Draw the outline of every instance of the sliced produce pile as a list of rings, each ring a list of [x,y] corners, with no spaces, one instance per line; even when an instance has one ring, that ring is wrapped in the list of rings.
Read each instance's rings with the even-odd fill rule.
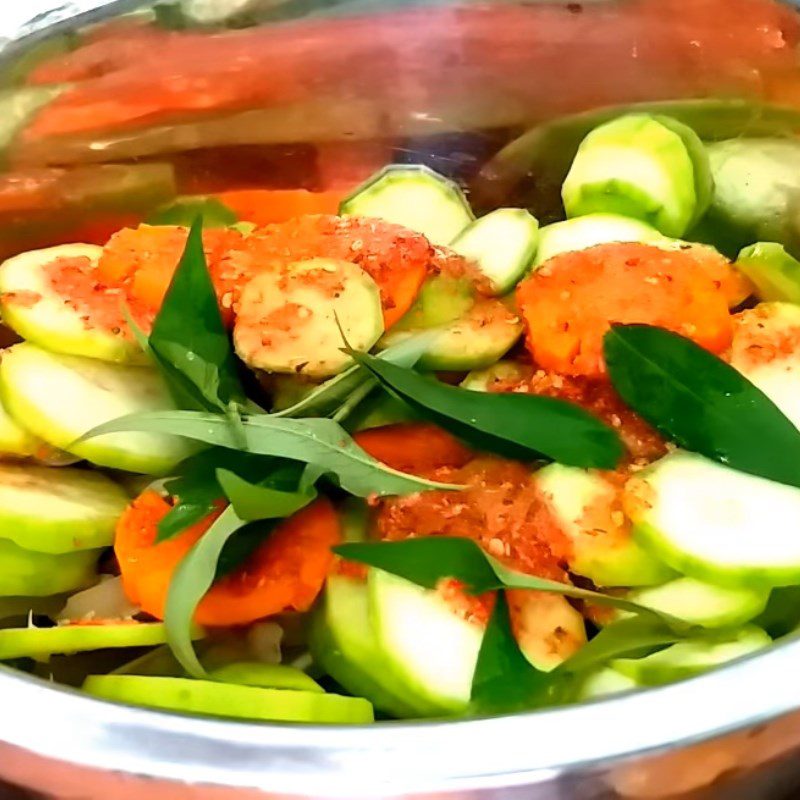
[[[744,139],[707,145],[690,126],[667,116],[636,112],[602,122],[580,142],[563,185],[564,219],[542,227],[528,208],[497,208],[477,218],[460,187],[424,166],[386,166],[330,213],[328,207],[259,226],[215,201],[181,199],[138,227],[118,229],[104,245],[74,243],[15,255],[0,266],[0,307],[5,325],[19,337],[0,361],[0,661],[77,684],[98,698],[183,712],[256,720],[363,724],[376,719],[498,714],[584,700],[688,678],[767,647],[800,625],[795,588],[800,577],[800,261],[776,218],[778,172],[762,174],[764,205],[749,192],[751,165],[788,143]],[[734,229],[744,249],[735,261],[726,256]]]

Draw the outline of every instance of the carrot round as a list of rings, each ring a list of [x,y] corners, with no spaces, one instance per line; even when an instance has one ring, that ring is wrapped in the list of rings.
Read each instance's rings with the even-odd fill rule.
[[[427,423],[400,423],[370,429],[356,433],[354,439],[369,455],[396,470],[413,474],[425,474],[442,467],[460,468],[473,458],[473,453],[453,436],[436,425]]]
[[[710,275],[696,250],[669,251],[636,243],[601,245],[586,250],[561,254],[551,259],[517,288],[517,301],[526,323],[528,348],[539,367],[563,374],[596,376],[604,374],[603,338],[612,323],[644,323],[663,327],[690,338],[712,352],[720,353],[729,346],[732,335],[732,323],[723,286]]]
[[[339,520],[330,501],[321,498],[279,524],[243,565],[214,584],[196,609],[195,622],[207,626],[224,626],[244,624],[285,611],[306,611],[320,591],[333,562],[331,547],[340,541]],[[171,539],[156,544],[157,525],[170,509],[170,504],[154,491],[146,491],[130,505],[118,523],[115,546],[125,591],[130,600],[152,616],[162,620],[169,587],[174,571],[195,543],[208,529],[220,512],[216,513]]]
[[[218,192],[215,197],[234,212],[243,221],[251,222],[259,226],[285,222],[295,217],[311,214],[335,214],[345,194],[343,190],[335,190],[312,192],[305,189],[247,189]]]

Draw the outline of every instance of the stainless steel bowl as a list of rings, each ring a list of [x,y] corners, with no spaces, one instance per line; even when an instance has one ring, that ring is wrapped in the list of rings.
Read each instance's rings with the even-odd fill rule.
[[[800,641],[791,643],[682,684],[580,706],[485,720],[377,724],[368,728],[249,724],[164,714],[97,701],[73,691],[0,667],[0,781],[50,796],[90,800],[251,798],[413,797],[593,799],[610,798],[790,798],[800,792]],[[531,125],[563,112],[579,112],[603,103],[713,95],[771,101],[777,91],[783,104],[795,104],[784,73],[772,81],[741,52],[726,57],[724,74],[712,74],[692,54],[703,47],[677,19],[664,16],[662,36],[681,36],[682,61],[614,19],[588,24],[584,15],[634,4],[640,0],[552,4],[560,16],[551,36],[506,28],[495,52],[482,67],[458,9],[448,5],[395,13],[364,1],[354,6],[300,0],[270,4],[264,22],[275,44],[297,33],[293,17],[315,17],[298,40],[326,63],[325,91],[305,105],[294,97],[255,98],[215,119],[198,103],[178,120],[146,116],[116,128],[88,127],[79,134],[36,140],[15,129],[0,187],[22,178],[53,174],[62,187],[52,209],[31,222],[25,214],[0,216],[0,250],[57,240],[62,216],[74,223],[109,209],[106,200],[81,205],[64,189],[78,168],[164,159],[184,172],[202,168],[217,181],[220,164],[200,160],[196,153],[222,146],[261,148],[275,164],[312,140],[336,147],[363,139],[392,139],[395,156],[407,152],[458,175],[489,201],[499,182],[496,159],[480,172],[480,165]],[[31,44],[54,42],[66,32],[149,4],[92,0],[33,9],[29,0],[25,11],[49,13],[20,28],[1,7],[7,72]],[[348,24],[356,12],[373,35],[363,63],[348,64],[320,47],[347,49]],[[369,73],[384,55],[396,79],[383,95]],[[585,63],[559,62],[559,52],[575,55],[580,36],[592,41]],[[425,13],[412,42],[402,36],[410,13]],[[511,7],[500,2],[475,6],[490,21]],[[499,196],[527,191],[525,168]],[[141,53],[134,48],[106,55],[134,66]],[[619,47],[627,49],[610,74],[596,74]],[[723,44],[726,26],[749,24],[723,15],[715,23]],[[540,74],[524,75],[526,45]],[[153,75],[153,92],[181,75]],[[574,90],[581,75],[599,96]],[[504,65],[503,49],[512,47],[519,61]],[[707,0],[682,0],[688,15]],[[653,74],[660,57],[670,78]],[[306,74],[304,90],[317,90],[316,82]],[[192,59],[204,59],[201,38]],[[562,79],[573,89],[559,96]]]

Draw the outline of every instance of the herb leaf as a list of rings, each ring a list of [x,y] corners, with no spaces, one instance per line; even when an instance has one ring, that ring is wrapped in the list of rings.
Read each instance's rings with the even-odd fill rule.
[[[589,642],[557,669],[561,672],[585,672],[602,665],[614,658],[641,650],[673,644],[685,638],[690,632],[679,633],[664,621],[654,617],[637,616],[618,621],[604,628]]]
[[[232,507],[228,507],[203,536],[192,548],[176,569],[169,587],[165,609],[165,622],[167,641],[174,655],[189,675],[201,678],[207,674],[199,661],[193,647],[191,633],[195,609],[212,585],[216,575],[217,564],[224,546],[231,536],[244,525],[244,521],[239,518]]]
[[[202,239],[202,222],[198,218],[190,229],[185,248],[149,337],[150,348],[176,396],[176,401],[182,404],[193,402],[192,408],[196,409],[199,402],[205,410],[228,410],[231,401],[243,405],[247,400],[238,375],[237,365],[228,334],[223,325],[217,298],[206,263]]]
[[[639,614],[664,618],[677,629],[688,629],[687,623],[625,599],[510,570],[485,552],[473,540],[456,537],[434,536],[393,542],[385,541],[341,544],[333,548],[334,552],[346,559],[369,565],[404,578],[418,585],[432,589],[443,579],[453,578],[461,582],[469,593],[478,594],[504,588],[525,589],[549,592],[591,601],[596,604],[619,608]]]
[[[684,447],[740,471],[800,488],[800,432],[769,398],[734,368],[688,339],[660,328],[644,325],[615,325],[605,336],[605,357],[612,383],[625,402],[661,432]]]
[[[248,521],[287,517],[299,510],[313,500],[317,494],[316,489],[312,486],[302,491],[286,491],[250,482],[233,472],[219,468],[216,472],[217,479],[224,492],[240,519]]]
[[[275,466],[275,460],[267,457],[253,455],[223,448],[211,448],[186,459],[179,467],[176,476],[164,482],[164,490],[176,499],[176,503],[159,523],[156,542],[169,539],[208,516],[215,508],[225,494],[216,477],[217,468],[228,470],[248,480],[259,480]]]
[[[344,371],[321,384],[292,406],[279,412],[274,412],[271,416],[282,417],[326,416],[335,412],[350,400],[365,385],[373,386],[377,381],[360,364],[353,364]],[[430,346],[432,340],[438,335],[431,331],[424,331],[398,343],[381,352],[378,358],[384,361],[408,368],[413,367]]]
[[[563,679],[561,675],[556,676],[535,669],[522,654],[511,629],[507,600],[502,592],[497,595],[493,612],[486,629],[479,653],[472,685],[471,712],[481,715],[511,713],[544,705],[552,701],[554,692]]]
[[[137,413],[116,419],[97,427],[83,436],[82,440],[107,433],[134,430],[169,433],[209,444],[236,450],[244,446],[243,452],[260,455],[277,456],[310,464],[319,469],[319,474],[333,474],[345,491],[360,497],[407,494],[432,489],[456,489],[460,487],[419,478],[394,470],[374,459],[358,446],[344,429],[334,420],[321,418],[303,419],[285,419],[263,414],[242,418],[244,442],[240,443],[226,418],[218,414],[188,411]]]
[[[386,389],[420,413],[479,449],[497,452],[503,455],[521,458],[545,456],[563,464],[588,468],[610,469],[616,466],[623,453],[622,443],[615,432],[579,406],[553,398],[521,394],[480,393],[449,386],[415,372],[366,354],[349,351],[359,364],[369,371]]]
[[[233,225],[239,221],[235,212],[215,197],[199,196],[187,196],[178,198],[168,205],[158,208],[145,220],[148,225],[166,225],[189,226],[200,217],[204,228],[223,228]]]

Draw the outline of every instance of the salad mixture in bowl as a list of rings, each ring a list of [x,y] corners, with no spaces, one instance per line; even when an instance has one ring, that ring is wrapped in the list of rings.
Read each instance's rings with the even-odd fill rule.
[[[800,242],[797,227],[800,143],[785,131],[797,128],[798,111],[731,100],[664,101],[603,108],[538,124],[492,155],[468,186],[412,159],[380,166],[357,187],[309,191],[307,187],[205,191],[172,197],[165,166],[154,162],[56,169],[6,189],[14,203],[34,184],[57,194],[86,183],[105,200],[99,216],[37,245],[32,227],[19,226],[1,243],[0,306],[4,325],[0,375],[0,662],[115,702],[247,720],[358,724],[379,720],[482,716],[574,703],[686,679],[794,636],[800,621]],[[30,75],[39,111],[17,147],[22,163],[54,132],[62,161],[81,151],[81,127],[89,117],[49,87],[93,68],[89,61],[45,61]],[[137,215],[107,213],[113,193],[141,200]],[[371,161],[398,161],[379,146]],[[98,102],[110,115],[131,109]]]

